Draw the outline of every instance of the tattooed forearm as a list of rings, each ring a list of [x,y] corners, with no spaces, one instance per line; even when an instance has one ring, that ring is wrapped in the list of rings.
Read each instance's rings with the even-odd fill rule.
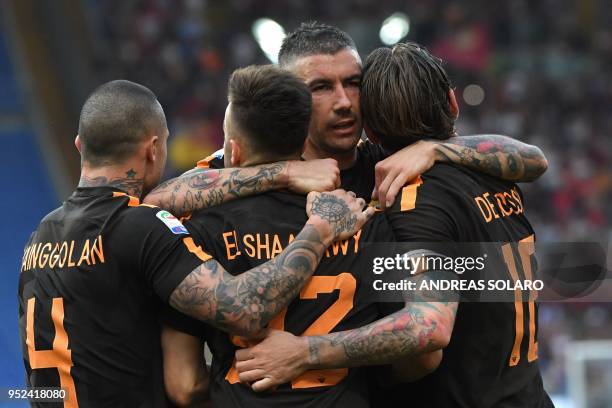
[[[223,330],[242,335],[252,335],[261,329],[295,298],[318,264],[326,246],[316,228],[308,223],[293,242],[277,257],[238,276],[233,276],[228,273],[214,260],[208,261],[188,275],[170,296],[170,304],[183,312],[210,323]]]
[[[422,292],[417,291],[404,294],[412,300],[406,303],[403,309],[368,325],[356,329],[319,336],[308,337],[310,354],[309,365],[310,369],[360,366],[367,365],[379,365],[393,363],[401,359],[444,348],[450,339],[456,314],[458,296],[454,293],[432,291]],[[449,279],[457,278],[444,272],[430,271],[413,276],[417,288],[423,280]]]
[[[286,170],[287,166],[286,161],[272,164],[236,169],[195,169],[188,172],[179,177],[164,182],[148,194],[144,201],[147,203],[156,205],[172,212],[176,215],[184,215],[196,210],[218,205],[224,202],[237,198],[259,193],[278,188],[286,187],[287,183]]]
[[[505,136],[495,135],[478,135],[476,136],[454,137],[443,142],[434,141],[437,145],[437,152],[441,160],[456,163],[506,180],[523,182],[532,181],[539,177],[546,171],[548,164],[544,155],[538,147],[521,142]]]
[[[309,337],[310,347],[310,362],[311,368],[349,367],[356,366],[385,364],[394,362],[396,359],[434,350],[445,347],[452,331],[457,306],[456,302],[442,303],[417,303],[408,304],[401,310],[378,321],[357,329],[320,336]]]
[[[111,179],[104,176],[93,177],[89,177],[85,175],[82,175],[79,182],[79,187],[88,187],[111,186],[122,190],[132,196],[140,198],[143,190],[144,180],[145,179],[136,177],[137,172],[131,169],[126,172],[126,177],[111,178]]]

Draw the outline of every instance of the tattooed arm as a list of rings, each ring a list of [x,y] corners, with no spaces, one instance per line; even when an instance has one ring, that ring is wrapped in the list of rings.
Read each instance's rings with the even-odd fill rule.
[[[271,331],[264,341],[253,347],[236,351],[237,362],[236,367],[242,382],[254,382],[251,387],[256,391],[263,391],[275,386],[289,381],[307,370],[372,365],[393,364],[394,374],[401,379],[405,379],[409,376],[416,378],[433,369],[428,367],[406,373],[402,366],[409,360],[416,362],[420,355],[440,350],[446,346],[450,340],[458,302],[432,302],[407,302],[403,309],[368,325],[355,329],[318,336],[297,337],[287,332]],[[423,364],[429,364],[430,359],[423,359]],[[429,279],[427,272],[421,279]]]
[[[163,182],[145,197],[144,202],[161,207],[178,216],[185,215],[196,210],[218,205],[230,200],[276,189],[288,188],[296,192],[307,194],[311,191],[325,191],[332,190],[340,186],[339,171],[336,160],[330,159],[324,159],[311,162],[290,161],[240,168],[217,169],[199,168],[193,169],[176,178]]]
[[[320,336],[308,337],[309,346],[308,369],[319,368],[329,368],[387,364],[396,362],[398,358],[414,356],[423,353],[442,349],[447,346],[451,336],[457,306],[456,302],[415,302],[406,305],[403,309],[376,322],[357,329]]]
[[[209,260],[196,269],[181,282],[170,296],[170,305],[184,313],[205,321],[223,330],[246,336],[256,334],[297,295],[318,264],[327,246],[335,239],[345,239],[353,235],[374,212],[369,206],[364,212],[365,201],[344,190],[337,190],[331,193],[312,193],[308,195],[307,208],[310,217],[304,228],[291,244],[277,257],[238,276],[233,276],[226,272],[220,264],[214,260]]]
[[[536,180],[545,172],[548,166],[547,159],[539,148],[505,136],[497,135],[477,135],[473,136],[454,137],[442,142],[434,142],[436,146],[437,160],[457,163],[478,171],[484,172],[493,176],[510,181],[525,182]]]
[[[408,182],[429,169],[437,162],[446,162],[458,164],[496,177],[511,181],[526,182],[535,180],[546,171],[548,164],[546,158],[538,147],[521,142],[505,136],[497,135],[477,135],[475,136],[457,136],[443,141],[433,140],[422,140],[400,150],[376,164],[375,173],[376,188],[373,193],[373,197],[377,197],[383,208],[391,205],[401,188]]]

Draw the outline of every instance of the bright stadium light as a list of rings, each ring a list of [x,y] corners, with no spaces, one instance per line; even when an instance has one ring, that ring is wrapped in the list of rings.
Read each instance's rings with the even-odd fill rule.
[[[278,63],[278,53],[280,50],[282,42],[286,35],[285,31],[282,26],[273,20],[268,18],[260,18],[253,23],[252,30],[253,35],[258,43],[260,47],[270,61],[274,63]]]
[[[380,38],[383,43],[387,45],[394,45],[407,35],[410,29],[410,23],[408,17],[402,13],[398,12],[391,15],[391,16],[384,20],[379,33]]]
[[[484,101],[485,97],[485,93],[484,89],[480,86],[475,84],[471,84],[466,86],[463,92],[463,97],[466,103],[471,106],[478,106]]]

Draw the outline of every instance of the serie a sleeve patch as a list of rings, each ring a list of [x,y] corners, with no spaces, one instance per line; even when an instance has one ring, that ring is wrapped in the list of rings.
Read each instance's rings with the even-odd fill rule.
[[[163,210],[156,213],[156,217],[162,221],[170,230],[174,234],[189,234],[188,230],[184,226],[176,217],[167,211]]]

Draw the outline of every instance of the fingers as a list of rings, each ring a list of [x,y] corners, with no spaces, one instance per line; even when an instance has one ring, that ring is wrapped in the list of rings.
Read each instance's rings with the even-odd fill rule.
[[[340,172],[338,165],[338,162],[334,159],[327,159],[330,160],[333,167],[332,172],[334,179],[334,184],[332,188],[330,189],[337,189],[341,187],[341,183]]]
[[[375,188],[374,190],[376,193],[384,179],[386,174],[386,170],[384,167],[384,161],[380,161],[382,162],[378,162],[375,166]],[[376,197],[373,192],[372,198]]]
[[[334,191],[331,193],[337,195],[340,199],[344,200],[351,210],[355,211],[359,210],[359,211],[363,210],[367,203],[363,198],[359,197],[352,191],[347,191],[340,189]]]
[[[329,177],[329,184],[326,184],[326,188],[322,191],[330,191],[339,188],[341,184],[340,173],[337,161],[334,159],[321,159],[322,164],[318,170],[323,172],[319,173]]]
[[[363,212],[364,217],[366,222],[374,215],[376,211],[374,207],[372,207],[368,206]]]
[[[239,372],[239,375],[238,373],[239,378],[242,383],[252,383],[252,382],[260,380],[265,377],[265,370],[261,369],[254,369],[249,371]]]
[[[236,360],[235,367],[236,369],[239,373],[244,372],[250,371],[258,368],[258,362],[255,360],[257,359],[239,360],[236,356]]]
[[[372,207],[368,206],[366,209],[359,214],[356,231],[357,230],[361,229],[366,222],[375,214],[376,210]]]
[[[322,194],[316,191],[312,191],[307,194],[307,200],[310,201],[314,200],[316,197],[317,196]]]
[[[393,204],[399,192],[406,184],[409,180],[407,173],[399,173],[399,175],[394,179],[389,188],[386,194],[385,203],[386,207],[391,207]]]
[[[399,170],[391,170],[384,178],[380,185],[377,185],[378,191],[378,197],[380,205],[383,210],[388,205],[387,200],[387,193],[389,188],[399,173]]]
[[[237,350],[235,354],[236,360],[241,361],[250,360],[254,358],[254,356],[251,348],[243,348],[245,349],[241,349]]]
[[[256,392],[261,392],[273,389],[275,386],[274,382],[269,378],[264,378],[252,384],[251,388]]]

